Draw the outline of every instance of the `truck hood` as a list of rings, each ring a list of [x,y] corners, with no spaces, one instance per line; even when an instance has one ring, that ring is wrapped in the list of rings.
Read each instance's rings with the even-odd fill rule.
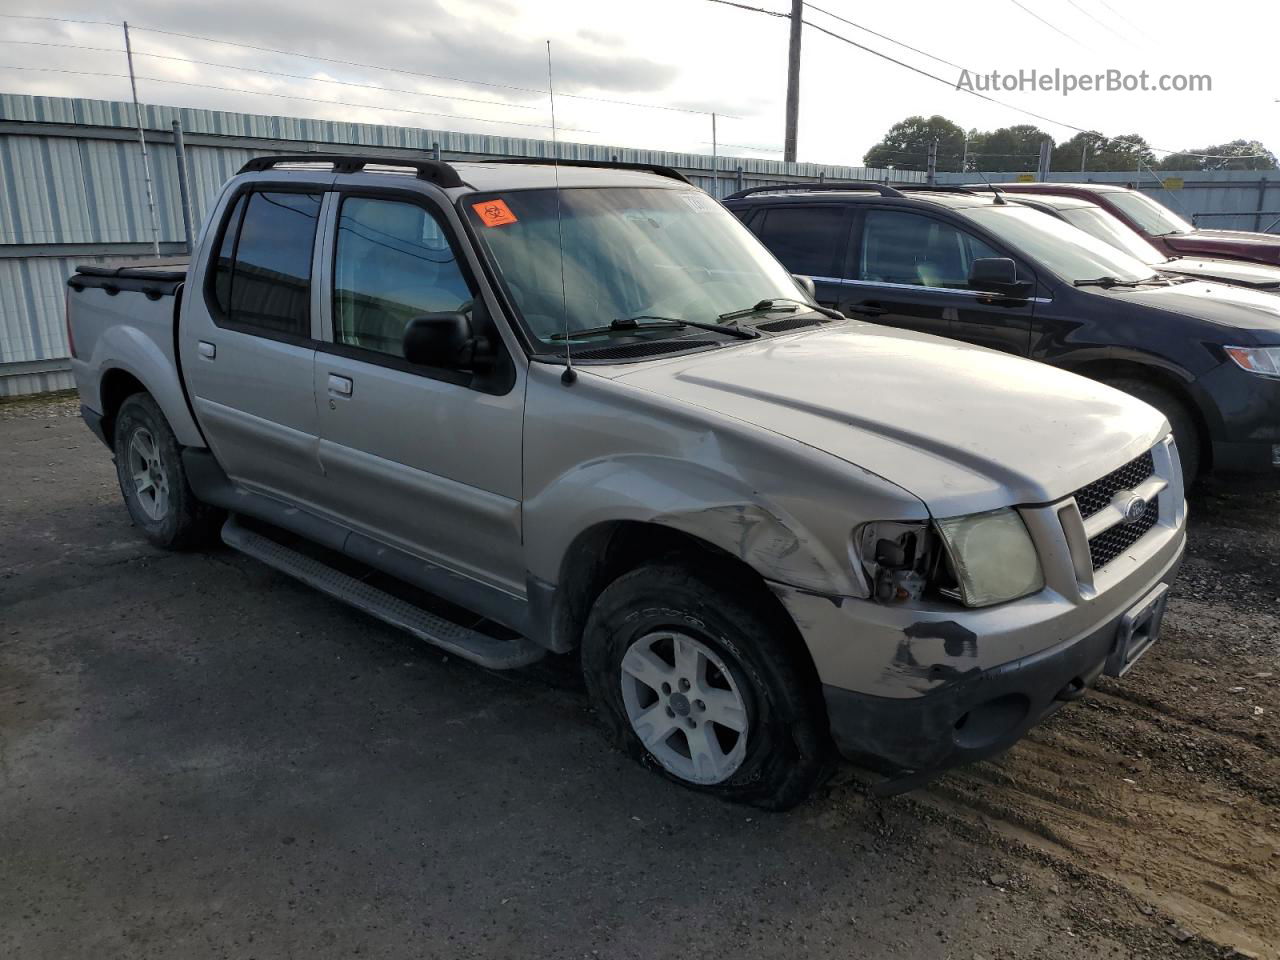
[[[1263,342],[1272,343],[1280,336],[1280,297],[1271,292],[1209,281],[1194,280],[1167,286],[1149,286],[1133,288],[1116,287],[1107,289],[1093,287],[1082,288],[1131,303],[1168,311],[1189,317],[1204,320],[1226,328],[1263,333]]]
[[[954,516],[1018,504],[1048,502],[1063,497],[1140,455],[1168,431],[1164,417],[1145,404],[1100,384],[1027,360],[933,336],[852,322],[832,328],[739,344],[701,354],[600,370],[622,382],[744,421],[824,451],[890,481],[919,497],[936,517]]]
[[[1229,258],[1239,258],[1268,263],[1280,263],[1280,237],[1259,232],[1221,230],[1196,230],[1190,233],[1167,235],[1159,238],[1170,249],[1185,255],[1221,256]]]
[[[1203,259],[1192,257],[1180,257],[1155,265],[1161,272],[1189,276],[1259,289],[1275,290],[1280,288],[1280,266],[1238,260],[1218,259]]]

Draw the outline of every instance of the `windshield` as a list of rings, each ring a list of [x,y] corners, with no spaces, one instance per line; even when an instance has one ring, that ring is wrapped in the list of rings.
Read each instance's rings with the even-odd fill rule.
[[[566,327],[586,339],[616,336],[668,337],[686,332],[673,325],[643,321],[658,318],[720,324],[722,315],[773,298],[796,300],[805,297],[790,274],[737,219],[716,201],[696,189],[632,188],[572,188],[559,190],[559,224],[555,189],[524,190],[465,199],[463,207],[497,267],[508,292],[533,335],[558,351]],[[643,318],[640,325],[609,331],[612,321]],[[563,294],[560,268],[561,232],[563,236]]]
[[[1173,213],[1166,207],[1149,197],[1135,191],[1107,192],[1106,197],[1107,201],[1113,204],[1133,221],[1144,234],[1157,237],[1174,234],[1184,234],[1192,232],[1194,228],[1190,223]]]
[[[1124,282],[1144,280],[1153,277],[1153,271],[1146,264],[1066,222],[1027,207],[1007,204],[968,208],[959,211],[974,222],[984,227],[1004,242],[1006,246],[1039,263],[1067,282],[1073,282],[1108,277]]]
[[[1098,207],[1083,207],[1063,210],[1059,212],[1063,219],[1094,237],[1110,244],[1148,265],[1155,265],[1166,261],[1167,257],[1135,231],[1113,215]]]

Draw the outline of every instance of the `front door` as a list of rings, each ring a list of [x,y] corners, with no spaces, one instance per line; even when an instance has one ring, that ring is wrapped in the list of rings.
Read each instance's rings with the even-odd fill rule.
[[[233,480],[247,488],[306,505],[313,502],[320,485],[316,409],[313,389],[315,352],[312,324],[313,250],[324,187],[300,189],[261,189],[241,193],[225,205],[215,252],[203,270],[194,271],[183,295],[180,347],[182,369],[201,429],[221,466]]]
[[[1028,300],[1013,300],[969,288],[969,267],[975,259],[1008,256],[946,219],[912,211],[889,209],[868,209],[863,216],[838,310],[847,314],[887,325],[949,337],[1026,357],[1029,350],[1033,304]]]
[[[403,359],[402,338],[407,321],[430,312],[467,312],[480,294],[444,212],[420,194],[367,195],[339,193],[331,211],[332,261],[327,260],[325,338],[315,361],[315,399],[319,415],[319,458],[326,475],[327,508],[357,530],[456,574],[463,574],[521,598],[526,591],[520,531],[523,373],[518,367],[501,391],[464,373],[414,366]]]

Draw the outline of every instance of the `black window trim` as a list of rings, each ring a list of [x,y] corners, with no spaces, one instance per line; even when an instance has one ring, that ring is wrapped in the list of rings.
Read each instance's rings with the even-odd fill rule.
[[[307,310],[307,335],[297,335],[230,320],[218,304],[214,292],[216,273],[216,261],[241,198],[256,193],[287,193],[318,194],[322,199],[329,187],[313,183],[301,184],[265,181],[252,181],[238,188],[229,200],[215,241],[210,249],[213,258],[212,269],[207,268],[203,288],[205,305],[215,326],[231,331],[297,346],[313,348],[317,342],[310,334],[312,319],[309,296]],[[244,218],[248,211],[250,202],[246,202],[235,225],[236,235],[232,251],[233,277]],[[320,220],[318,214],[311,246],[311,260],[313,264],[317,240],[320,236]],[[313,277],[308,276],[309,291]]]
[[[483,393],[498,396],[508,394],[515,384],[515,369],[498,326],[498,318],[488,317],[493,329],[490,339],[495,353],[494,373],[482,377],[472,373],[414,364],[401,357],[336,342],[334,324],[334,306],[336,298],[338,236],[343,203],[349,198],[366,198],[408,203],[422,208],[436,220],[449,244],[465,280],[473,294],[473,304],[480,307],[483,314],[489,315],[481,286],[465,255],[465,249],[447,215],[445,206],[426,192],[396,187],[335,183],[330,190],[335,196],[332,231],[328,249],[324,252],[329,262],[330,282],[324,294],[328,301],[329,329],[321,332],[328,336],[313,342],[318,353],[330,354],[468,388]]]

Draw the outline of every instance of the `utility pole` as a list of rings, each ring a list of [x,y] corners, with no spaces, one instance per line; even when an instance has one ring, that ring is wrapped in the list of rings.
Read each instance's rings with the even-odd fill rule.
[[[1083,175],[1085,171],[1089,145],[1087,140],[1082,140],[1082,153],[1080,171]]]
[[[1048,180],[1051,162],[1052,147],[1051,142],[1047,137],[1041,140],[1039,159],[1037,173],[1037,180],[1043,182]]]
[[[132,96],[141,150],[147,200],[150,216],[153,250],[156,257],[160,257],[159,229],[149,155],[145,135],[142,116],[137,93],[129,30],[127,22],[123,22],[124,38]]]
[[[784,146],[783,162],[796,162],[797,156],[801,42],[802,34],[803,0],[792,0],[789,43]]]
[[[927,159],[927,184],[932,185],[936,184],[938,140],[934,139],[928,144]]]
[[[711,123],[713,154],[713,197],[719,200],[719,182],[717,128],[717,116],[715,112],[711,113]]]

